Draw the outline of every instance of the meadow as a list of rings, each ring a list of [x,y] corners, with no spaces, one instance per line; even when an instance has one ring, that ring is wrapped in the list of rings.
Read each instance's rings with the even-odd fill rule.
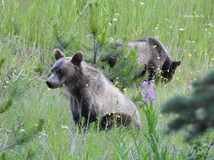
[[[166,134],[167,124],[176,115],[165,115],[160,112],[162,106],[171,98],[182,95],[189,97],[191,93],[191,84],[202,78],[214,68],[214,0],[162,0],[158,1],[154,0],[125,0],[121,1],[113,0],[63,0],[49,0],[45,1],[33,0],[1,0],[0,5],[0,104],[5,103],[12,92],[11,85],[15,85],[16,91],[13,95],[13,102],[9,109],[0,115],[0,156],[6,159],[78,159],[98,160],[119,159],[133,159],[137,160],[146,159],[178,160],[187,159],[203,159],[207,146],[212,141],[214,134],[212,129],[190,143],[184,141],[185,137],[191,126],[170,134]],[[94,38],[95,34],[99,43],[104,45],[113,42],[119,38],[126,40],[132,40],[147,37],[157,37],[166,47],[173,59],[182,61],[171,83],[155,85],[157,100],[152,106],[156,112],[157,123],[154,127],[157,141],[153,142],[148,137],[150,125],[143,109],[139,108],[143,125],[143,129],[139,132],[134,129],[124,130],[116,128],[107,132],[100,132],[95,129],[90,129],[87,136],[78,132],[75,128],[70,109],[68,96],[63,88],[51,90],[46,86],[45,81],[50,74],[50,69],[54,61],[52,52],[54,48],[60,48],[68,56],[79,50],[83,51],[86,60],[92,63],[94,46]],[[33,139],[28,142],[5,151],[1,152],[2,148],[12,145],[14,141],[24,133],[28,133],[32,127],[38,126],[39,119],[44,119],[44,128]],[[132,100],[139,95],[142,89],[139,82],[131,87],[126,88],[125,92]],[[214,159],[214,149],[212,148],[207,159]],[[98,51],[97,56],[98,63],[103,53]],[[138,101],[138,105],[142,106],[143,102]],[[156,149],[151,145],[155,143]]]

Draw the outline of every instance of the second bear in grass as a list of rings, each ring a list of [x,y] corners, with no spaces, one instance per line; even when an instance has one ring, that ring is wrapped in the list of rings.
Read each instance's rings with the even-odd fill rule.
[[[148,80],[152,80],[164,82],[170,81],[172,79],[176,69],[181,63],[181,61],[173,61],[162,43],[158,40],[156,38],[150,37],[151,38],[146,38],[138,40],[129,41],[128,43],[125,43],[121,40],[116,41],[115,46],[116,55],[114,56],[109,56],[105,57],[102,61],[107,61],[110,66],[113,67],[116,65],[118,58],[123,57],[125,53],[126,49],[128,53],[132,53],[130,52],[134,50],[137,52],[137,61],[139,66],[144,66],[143,70],[137,71],[135,77],[140,78],[138,77],[142,77],[147,74],[148,76]]]
[[[137,108],[131,100],[127,98],[124,94],[117,90],[113,84],[104,76],[102,72],[86,63],[83,59],[83,55],[81,52],[77,52],[73,57],[65,57],[63,53],[59,49],[55,49],[54,54],[56,61],[51,70],[52,74],[45,83],[51,88],[58,88],[64,85],[67,89],[69,93],[70,97],[70,105],[73,116],[74,122],[79,126],[83,125],[84,128],[87,128],[89,123],[96,122],[100,117],[100,129],[112,128],[111,122],[114,118],[117,125],[129,126],[133,123],[133,126],[140,127],[141,123],[139,113]],[[81,124],[83,118],[85,123]]]

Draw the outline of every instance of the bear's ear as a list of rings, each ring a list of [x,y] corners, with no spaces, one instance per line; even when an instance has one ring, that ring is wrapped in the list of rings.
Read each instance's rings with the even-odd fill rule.
[[[173,61],[172,64],[171,64],[173,69],[177,68],[181,63],[181,61]]]
[[[64,53],[63,55],[62,51],[59,50],[61,49],[54,49],[53,54],[54,52],[55,60],[61,59],[60,58],[64,57]]]
[[[82,63],[83,57],[83,53],[81,51],[77,51],[79,52],[76,52],[72,58],[71,62],[75,65],[80,66],[81,61]]]

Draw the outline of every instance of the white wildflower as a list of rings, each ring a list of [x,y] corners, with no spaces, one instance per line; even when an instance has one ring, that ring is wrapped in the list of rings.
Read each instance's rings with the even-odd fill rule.
[[[39,136],[40,138],[44,137],[48,137],[48,135],[44,132],[40,132],[39,134],[41,135]]]
[[[140,2],[140,6],[143,6],[145,3],[144,2]]]
[[[24,129],[20,129],[19,133],[20,132],[25,132],[25,130]]]
[[[114,38],[112,37],[110,37],[110,41],[114,41]]]
[[[120,13],[115,13],[115,17],[116,15],[118,18],[119,14]]]
[[[64,129],[68,129],[69,131],[69,127],[67,126],[65,126],[61,124],[61,128]]]
[[[184,28],[180,28],[179,31],[184,31],[185,29]]]
[[[113,18],[113,22],[114,20],[115,22],[119,20],[117,18]]]

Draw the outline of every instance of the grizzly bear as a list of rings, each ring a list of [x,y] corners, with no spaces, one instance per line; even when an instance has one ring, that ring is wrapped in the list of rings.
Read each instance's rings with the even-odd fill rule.
[[[66,88],[70,96],[70,105],[74,121],[76,125],[82,126],[87,129],[89,124],[89,123],[93,122],[98,124],[101,130],[111,128],[113,123],[124,126],[129,126],[132,124],[136,127],[140,127],[141,123],[139,113],[137,108],[131,100],[126,97],[123,93],[116,89],[114,85],[104,76],[102,72],[86,63],[83,59],[83,54],[80,52],[75,53],[73,57],[65,57],[63,53],[59,49],[55,49],[54,54],[56,61],[51,69],[52,75],[47,79],[46,83],[48,87],[53,89],[61,87],[63,84]],[[80,119],[84,118],[84,122]],[[97,123],[99,121],[100,119],[100,123]],[[114,122],[111,121],[114,120]]]
[[[181,63],[181,61],[173,61],[162,43],[155,38],[149,37],[150,38],[146,38],[138,40],[130,41],[126,44],[125,43],[124,45],[122,40],[117,40],[114,47],[116,54],[115,56],[108,56],[101,60],[103,61],[107,61],[110,66],[113,67],[116,65],[118,58],[120,58],[124,57],[124,53],[127,48],[127,53],[131,53],[132,50],[136,49],[137,55],[137,62],[139,66],[143,66],[143,70],[137,71],[135,75],[136,79],[142,77],[147,74],[148,76],[148,80],[154,80],[157,82],[161,81],[162,82],[167,82],[171,80],[172,80],[174,74],[176,69]]]

